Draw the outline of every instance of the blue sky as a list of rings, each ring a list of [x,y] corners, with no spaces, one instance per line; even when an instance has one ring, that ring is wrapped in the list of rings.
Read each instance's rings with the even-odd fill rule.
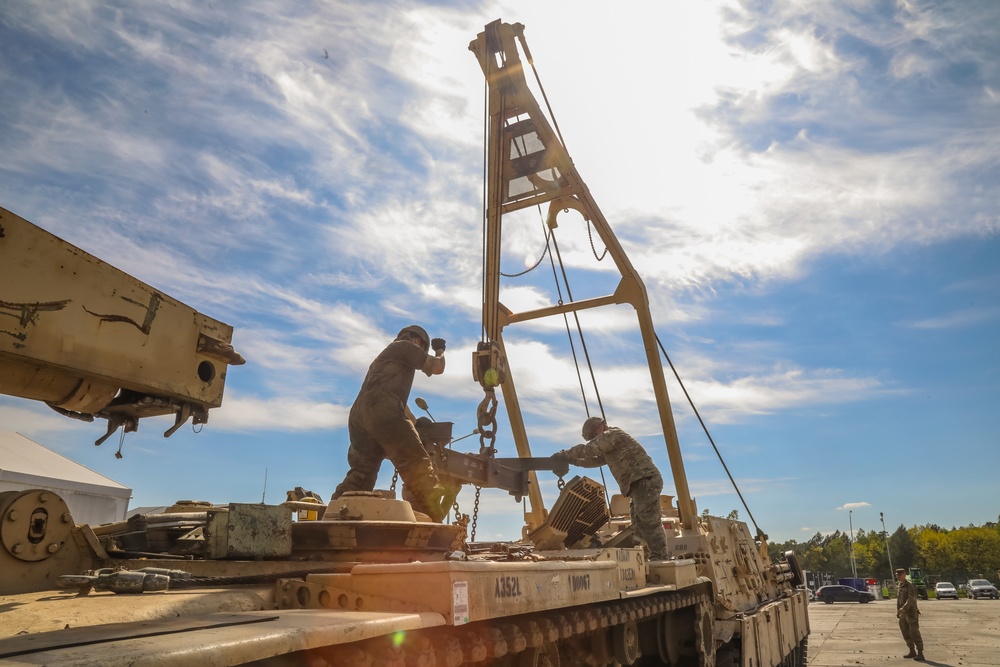
[[[456,422],[456,434],[471,432],[482,390],[471,380],[470,357],[480,332],[483,80],[468,43],[494,18],[522,22],[543,84],[575,164],[646,283],[657,329],[762,529],[780,541],[820,533],[863,528],[931,523],[949,526],[997,520],[1000,410],[1000,4],[991,1],[622,3],[610,14],[606,3],[244,2],[238,8],[201,2],[45,4],[14,0],[0,8],[0,205],[236,329],[234,344],[249,362],[229,373],[224,404],[197,435],[186,427],[165,441],[169,420],[147,420],[125,440],[123,460],[113,458],[117,437],[95,449],[104,426],[69,421],[40,404],[0,397],[0,428],[16,430],[134,489],[133,507],[190,498],[224,502],[259,502],[279,502],[296,485],[328,496],[345,472],[347,413],[369,362],[403,325],[416,322],[449,341],[446,375],[417,379],[412,396],[426,396],[434,417]],[[585,412],[561,319],[511,327],[505,337],[534,452],[540,456],[576,442]],[[640,438],[672,484],[631,314],[625,308],[582,317],[608,419]],[[670,382],[689,482],[699,508],[747,517],[675,382]],[[593,260],[583,226],[568,224],[558,230],[577,298],[603,291],[609,272]],[[485,492],[478,538],[516,538],[520,530],[519,507],[503,493]],[[502,261],[508,274],[530,267],[543,249],[536,222],[510,224]],[[522,278],[503,281],[502,301],[517,309],[554,300],[546,265]],[[497,441],[502,455],[515,455],[503,420]],[[554,501],[555,478],[542,476],[543,493]]]

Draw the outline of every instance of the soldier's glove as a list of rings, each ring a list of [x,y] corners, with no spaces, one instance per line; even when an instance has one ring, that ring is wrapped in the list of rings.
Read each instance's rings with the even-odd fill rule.
[[[431,341],[431,348],[437,353],[445,351],[446,345],[446,341],[442,338],[433,338]]]
[[[553,466],[552,470],[557,476],[562,477],[568,473],[569,469],[569,456],[563,451],[559,451],[551,455],[550,460],[552,462]]]

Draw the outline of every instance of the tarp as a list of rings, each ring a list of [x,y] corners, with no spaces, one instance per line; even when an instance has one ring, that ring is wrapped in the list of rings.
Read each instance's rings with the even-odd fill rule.
[[[125,520],[132,493],[131,489],[59,454],[20,434],[8,431],[0,431],[0,492],[42,489],[54,491],[66,502],[75,522],[95,525]]]

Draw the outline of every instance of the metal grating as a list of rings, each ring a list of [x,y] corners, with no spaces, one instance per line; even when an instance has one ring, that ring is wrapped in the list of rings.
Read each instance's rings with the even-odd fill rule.
[[[586,477],[577,476],[567,483],[552,508],[544,524],[528,536],[534,541],[535,534],[550,534],[554,530],[560,534],[565,533],[565,537],[561,539],[562,546],[568,548],[595,534],[609,519],[608,509],[605,503],[604,487],[593,480]]]

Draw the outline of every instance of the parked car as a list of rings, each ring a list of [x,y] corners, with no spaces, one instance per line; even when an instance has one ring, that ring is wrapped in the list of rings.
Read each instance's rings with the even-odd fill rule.
[[[875,595],[867,591],[861,591],[845,585],[832,585],[819,588],[816,592],[816,599],[830,605],[834,602],[852,602],[867,603],[875,599]]]
[[[949,582],[938,582],[935,586],[935,594],[937,599],[943,599],[947,598],[958,599],[958,593],[954,585]]]
[[[986,598],[999,599],[997,588],[991,584],[988,580],[982,579],[972,579],[967,583],[966,588],[968,595],[970,599]]]

